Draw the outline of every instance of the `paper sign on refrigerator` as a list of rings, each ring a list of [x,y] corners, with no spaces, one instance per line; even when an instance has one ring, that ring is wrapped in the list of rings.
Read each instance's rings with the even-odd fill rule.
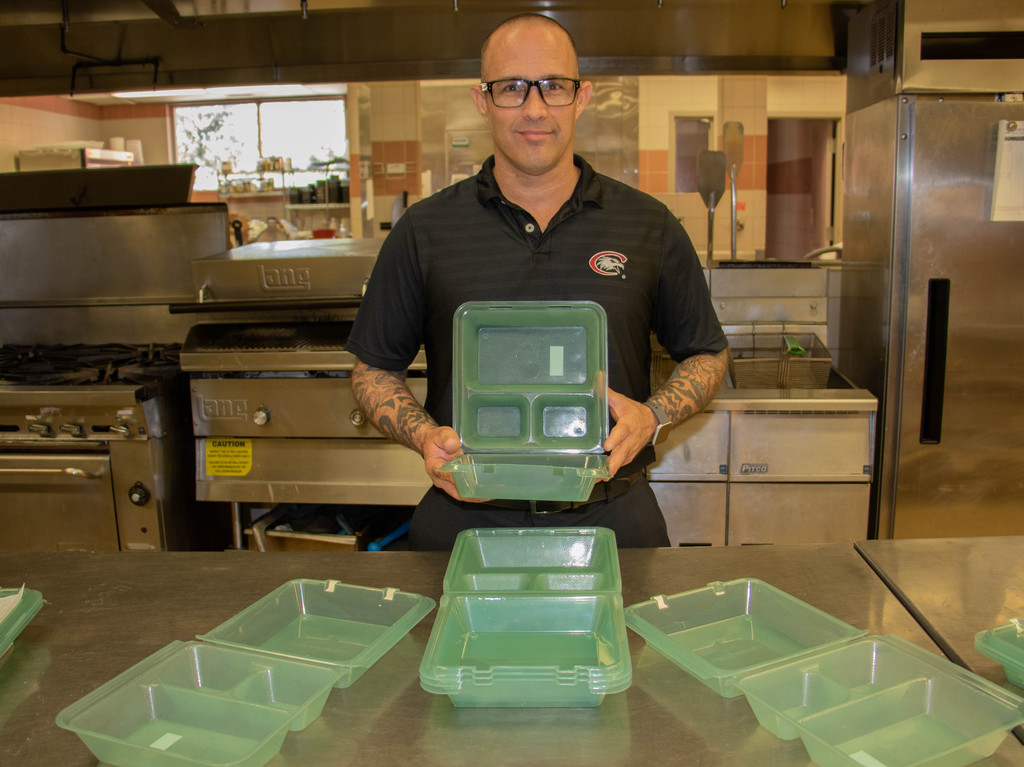
[[[991,217],[991,221],[1024,221],[1024,123],[1014,120],[1000,120],[998,125],[997,148],[993,188]]]

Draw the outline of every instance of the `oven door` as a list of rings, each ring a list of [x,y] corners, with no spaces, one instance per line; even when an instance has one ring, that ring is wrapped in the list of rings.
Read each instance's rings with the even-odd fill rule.
[[[87,453],[75,452],[34,453],[23,450],[19,452],[0,451],[0,550],[119,550],[119,544],[109,456],[106,452]]]

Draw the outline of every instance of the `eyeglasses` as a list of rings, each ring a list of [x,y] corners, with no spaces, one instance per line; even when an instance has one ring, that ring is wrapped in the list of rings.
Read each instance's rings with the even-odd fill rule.
[[[507,79],[479,83],[483,92],[489,92],[494,106],[502,108],[513,108],[521,106],[527,99],[531,88],[535,86],[545,104],[552,107],[567,106],[574,102],[580,85],[580,80],[565,78],[550,78],[541,80]]]

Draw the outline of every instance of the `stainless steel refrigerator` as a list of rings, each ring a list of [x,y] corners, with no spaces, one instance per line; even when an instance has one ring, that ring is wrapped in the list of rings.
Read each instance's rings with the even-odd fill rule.
[[[919,72],[906,69],[908,41],[920,46],[925,38],[901,17],[895,49],[893,95],[872,100],[878,82],[850,80],[851,101],[871,102],[848,111],[846,130],[844,241],[837,363],[840,370],[879,397],[879,422],[873,490],[873,522],[877,537],[927,537],[1024,534],[1024,213],[1016,219],[1014,196],[1024,206],[1024,105],[1013,91],[999,92],[1000,77],[1024,91],[1024,79],[998,72],[990,88],[981,69],[970,92],[943,91],[941,77],[919,78],[927,87],[915,88],[913,77],[927,70],[927,57],[918,55]],[[872,62],[864,70],[876,76],[885,66]],[[868,27],[877,33],[877,16]],[[1019,60],[1008,64],[1021,73]]]

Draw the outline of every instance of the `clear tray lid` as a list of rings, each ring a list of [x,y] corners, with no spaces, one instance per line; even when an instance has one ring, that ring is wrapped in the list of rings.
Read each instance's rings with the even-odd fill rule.
[[[539,301],[512,301],[499,303],[471,302],[460,305],[453,319],[453,422],[466,452],[495,453],[526,452],[575,453],[602,452],[609,425],[607,398],[607,318],[602,306],[590,301],[543,302]]]

